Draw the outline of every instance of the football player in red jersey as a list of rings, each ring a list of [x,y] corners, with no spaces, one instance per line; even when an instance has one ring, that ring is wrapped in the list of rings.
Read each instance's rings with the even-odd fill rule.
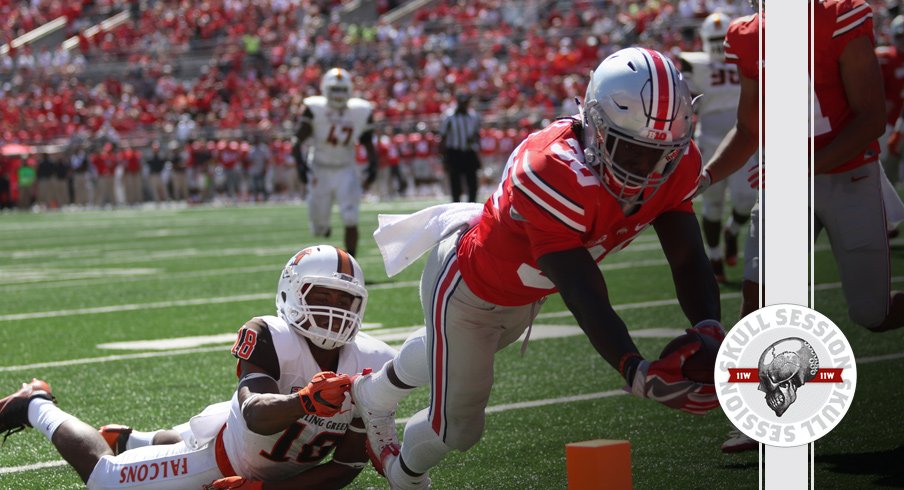
[[[816,235],[825,227],[832,245],[851,319],[856,323],[876,332],[904,327],[904,293],[890,290],[890,270],[885,211],[882,197],[877,138],[883,133],[886,115],[882,91],[875,89],[881,86],[881,71],[874,51],[872,9],[864,0],[823,0],[813,4],[814,21],[813,68],[811,81],[815,94],[814,119],[814,210]],[[759,14],[739,19],[732,24],[726,39],[726,58],[731,51],[742,74],[742,90],[739,102],[737,126],[704,171],[714,181],[721,180],[755,151],[758,139],[757,51],[758,27],[765,20]],[[745,266],[744,303],[741,316],[758,308],[757,284],[750,286]]]
[[[367,463],[365,428],[347,395],[351,377],[335,372],[354,373],[375,368],[390,360],[396,351],[381,341],[359,332],[368,297],[361,266],[343,250],[322,244],[303,249],[290,258],[280,274],[276,296],[276,315],[255,316],[240,328],[231,353],[237,358],[237,387],[230,401],[212,405],[179,429],[181,435],[166,434],[166,441],[156,433],[100,432],[58,408],[49,384],[36,378],[11,395],[0,400],[0,434],[16,432],[30,425],[47,437],[91,490],[133,488],[152,490],[199,489],[216,480],[213,488],[273,489],[340,488],[354,480]],[[115,436],[127,436],[120,447]]]
[[[864,0],[827,0],[814,3],[814,63],[813,80],[815,96],[813,133],[815,151],[814,208],[816,234],[825,229],[832,245],[850,318],[856,323],[876,332],[904,327],[904,293],[891,290],[889,254],[885,210],[882,194],[882,170],[878,162],[879,146],[877,139],[884,133],[886,117],[882,86],[881,72],[874,50],[872,8]]]
[[[513,152],[503,170],[501,183],[484,205],[475,226],[458,230],[440,241],[431,251],[420,283],[426,322],[426,352],[404,348],[382,370],[353,382],[352,397],[367,427],[372,461],[394,488],[423,488],[431,484],[427,472],[451,450],[465,451],[477,443],[483,433],[485,412],[492,385],[494,353],[517,340],[531,324],[546,297],[558,291],[599,354],[623,375],[633,395],[698,415],[718,406],[713,386],[686,379],[681,372],[683,361],[701,348],[697,341],[659,360],[646,360],[638,351],[623,320],[614,312],[598,263],[609,254],[622,249],[651,224],[656,231],[671,268],[679,302],[692,328],[721,340],[719,290],[709,266],[690,199],[697,188],[702,162],[696,146],[691,142],[692,112],[690,92],[679,72],[666,56],[651,49],[627,48],[608,57],[593,71],[580,116],[561,119],[528,137]],[[394,409],[412,388],[430,382],[431,406],[415,414],[406,425],[404,443],[399,447],[395,428]]]

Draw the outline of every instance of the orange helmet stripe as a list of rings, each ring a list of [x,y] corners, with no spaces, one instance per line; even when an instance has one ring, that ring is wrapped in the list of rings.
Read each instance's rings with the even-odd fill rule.
[[[354,273],[350,256],[347,252],[339,248],[336,248],[338,256],[338,273],[345,274],[350,276],[354,276]]]

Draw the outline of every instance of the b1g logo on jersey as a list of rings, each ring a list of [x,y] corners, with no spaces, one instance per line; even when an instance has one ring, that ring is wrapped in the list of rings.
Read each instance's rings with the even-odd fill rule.
[[[718,398],[725,413],[733,424],[746,435],[764,444],[782,447],[798,446],[815,441],[829,432],[840,422],[850,406],[856,388],[856,366],[853,351],[840,329],[829,319],[817,311],[799,305],[781,304],[763,308],[747,316],[728,332],[717,356],[715,378]]]

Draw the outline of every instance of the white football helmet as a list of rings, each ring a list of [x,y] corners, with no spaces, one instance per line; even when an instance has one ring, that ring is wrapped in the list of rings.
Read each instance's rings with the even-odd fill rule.
[[[585,161],[592,171],[597,173],[604,187],[625,206],[641,203],[649,199],[668,178],[682,158],[692,135],[692,99],[686,83],[670,59],[655,50],[635,47],[620,50],[603,60],[593,73],[585,95],[582,111]]]
[[[332,108],[340,109],[346,107],[347,102],[351,96],[352,90],[353,89],[351,75],[349,72],[340,68],[332,68],[325,73],[321,81],[321,94],[326,97],[328,103]]]
[[[367,301],[363,271],[355,259],[343,250],[327,245],[320,245],[306,248],[298,252],[289,260],[280,276],[276,298],[277,315],[315,345],[324,349],[335,349],[351,341],[360,329]],[[314,287],[346,293],[341,305],[312,303],[309,297]]]
[[[724,60],[724,52],[723,43],[728,30],[731,18],[721,12],[716,12],[706,17],[701,26],[699,32],[703,47],[703,51],[710,55],[711,58],[720,61]]]

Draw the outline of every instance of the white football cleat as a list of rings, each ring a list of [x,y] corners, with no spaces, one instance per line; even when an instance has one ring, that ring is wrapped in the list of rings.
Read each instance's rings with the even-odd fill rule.
[[[380,475],[385,476],[383,461],[387,455],[399,455],[399,446],[396,428],[395,411],[378,410],[368,406],[362,391],[362,383],[370,381],[371,373],[355,377],[351,389],[352,402],[356,405],[356,409],[364,424],[367,432],[367,452],[374,467]]]
[[[432,483],[428,475],[424,474],[416,477],[412,476],[404,471],[399,461],[400,455],[399,451],[391,446],[387,446],[381,456],[381,463],[385,472],[384,476],[389,483],[391,490],[428,490]]]

